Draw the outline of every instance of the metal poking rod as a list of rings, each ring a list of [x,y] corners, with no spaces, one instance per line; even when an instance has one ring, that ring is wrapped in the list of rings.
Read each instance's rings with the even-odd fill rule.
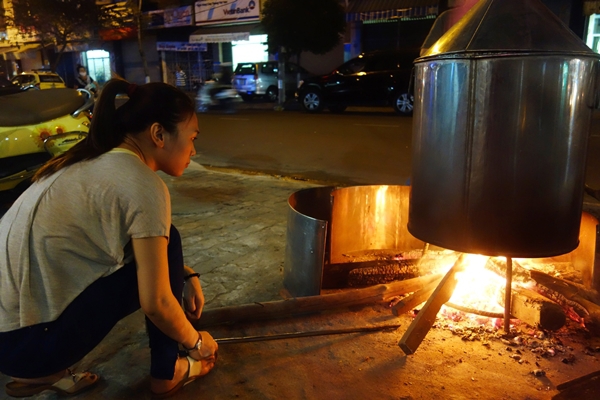
[[[506,257],[506,277],[505,298],[504,321],[504,331],[509,334],[510,330],[511,305],[512,294],[512,275],[513,271],[512,266],[512,257]]]
[[[345,334],[354,333],[372,332],[385,330],[398,329],[401,325],[397,324],[395,325],[388,325],[340,329],[324,330],[312,331],[292,332],[280,334],[238,337],[222,338],[216,338],[215,340],[219,345],[226,344],[241,343],[262,341],[286,339],[304,337],[327,335]]]

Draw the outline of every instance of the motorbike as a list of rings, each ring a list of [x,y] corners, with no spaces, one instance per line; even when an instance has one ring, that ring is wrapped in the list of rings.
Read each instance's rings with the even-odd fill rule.
[[[0,194],[5,195],[12,193],[18,194],[30,184],[30,179],[41,166],[53,157],[66,151],[85,137],[89,129],[91,114],[87,113],[94,103],[94,95],[85,89],[62,89],[29,90],[14,94],[0,96]]]
[[[235,112],[236,104],[242,100],[236,90],[229,84],[224,84],[214,80],[208,80],[200,88],[196,97],[197,111],[200,112],[205,112],[213,110],[220,110],[231,113]]]

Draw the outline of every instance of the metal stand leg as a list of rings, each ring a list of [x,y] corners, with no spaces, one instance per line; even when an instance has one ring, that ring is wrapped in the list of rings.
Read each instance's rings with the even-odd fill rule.
[[[512,285],[512,257],[506,257],[506,276],[505,299],[504,322],[504,329],[506,333],[510,333],[510,325],[511,307]]]

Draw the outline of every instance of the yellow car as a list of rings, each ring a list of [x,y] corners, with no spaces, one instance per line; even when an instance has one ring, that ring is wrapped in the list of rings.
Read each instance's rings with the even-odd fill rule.
[[[43,71],[34,71],[30,72],[24,72],[12,78],[12,82],[17,85],[20,86],[21,90],[36,89],[43,89],[66,88],[66,85],[62,78],[56,73]]]
[[[29,185],[29,180],[42,165],[54,156],[64,152],[84,138],[88,131],[90,120],[87,111],[94,103],[94,98],[90,93],[72,89],[56,89],[54,90],[35,90],[25,91],[0,97],[0,157],[0,195],[14,190],[18,192]]]

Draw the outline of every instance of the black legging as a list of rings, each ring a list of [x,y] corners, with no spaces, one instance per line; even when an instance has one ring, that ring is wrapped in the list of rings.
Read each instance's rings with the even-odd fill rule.
[[[135,262],[131,262],[109,276],[98,279],[80,294],[55,321],[35,325],[0,334],[0,372],[10,376],[22,378],[36,378],[50,375],[70,367],[81,359],[99,344],[117,322],[140,308]],[[161,332],[150,320],[146,318],[147,329],[151,351],[151,376],[160,379],[172,379],[178,354],[178,343]],[[169,278],[172,292],[178,300],[182,298],[184,269],[181,238],[176,228],[171,225],[168,250]]]

